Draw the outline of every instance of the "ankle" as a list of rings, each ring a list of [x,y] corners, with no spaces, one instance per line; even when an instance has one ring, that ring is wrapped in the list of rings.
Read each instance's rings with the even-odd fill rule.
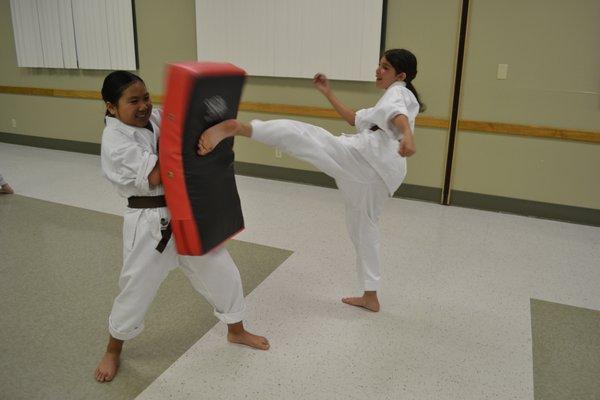
[[[237,322],[239,323],[228,324],[228,334],[234,335],[238,335],[244,333],[245,331],[244,327],[242,322]]]
[[[122,351],[122,346],[109,346],[111,345],[107,346],[106,352],[107,354],[120,355]]]
[[[250,138],[252,135],[252,126],[249,124],[244,123],[240,123],[239,133],[243,136]]]
[[[121,353],[124,341],[114,338],[111,336],[109,340],[109,342],[107,346],[106,353],[111,354],[117,355],[117,357]]]
[[[364,291],[363,296],[364,299],[369,300],[376,300],[378,299],[377,295],[377,291]]]

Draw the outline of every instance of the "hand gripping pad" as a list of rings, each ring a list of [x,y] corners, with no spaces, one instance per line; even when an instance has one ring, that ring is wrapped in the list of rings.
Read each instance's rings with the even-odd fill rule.
[[[203,131],[219,122],[236,117],[245,78],[245,71],[231,64],[221,63],[191,62],[168,65],[159,144],[159,159],[162,182],[164,186],[167,205],[171,214],[171,225],[177,250],[180,255],[203,255],[245,228],[234,173],[233,138],[224,139],[209,155],[201,156],[197,154],[198,140]]]

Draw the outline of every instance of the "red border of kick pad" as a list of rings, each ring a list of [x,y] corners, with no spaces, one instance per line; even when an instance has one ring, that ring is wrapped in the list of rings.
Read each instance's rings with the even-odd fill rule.
[[[183,255],[200,255],[204,254],[202,243],[190,203],[184,175],[183,159],[181,154],[184,126],[187,116],[189,98],[197,77],[246,75],[244,70],[228,63],[204,62],[185,62],[169,64],[167,68],[166,81],[166,93],[164,97],[163,110],[161,125],[160,146],[159,158],[161,177],[165,191],[167,205],[171,214],[171,225],[178,254]]]

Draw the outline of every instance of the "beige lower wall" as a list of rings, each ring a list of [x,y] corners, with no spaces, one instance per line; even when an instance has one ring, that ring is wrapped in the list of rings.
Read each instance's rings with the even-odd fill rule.
[[[61,98],[53,98],[36,96],[0,94],[0,132],[28,135],[60,139],[96,143],[100,142],[103,124],[105,108],[102,102],[97,100],[92,100]],[[12,127],[12,118],[16,119],[17,127]]]
[[[458,134],[453,168],[452,189],[456,190],[550,203],[597,209],[600,209],[600,144],[584,143],[560,140],[508,136],[463,131]]]

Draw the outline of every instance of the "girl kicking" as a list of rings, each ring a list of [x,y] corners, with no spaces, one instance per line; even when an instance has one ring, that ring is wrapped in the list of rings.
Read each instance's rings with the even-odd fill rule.
[[[342,298],[344,303],[377,312],[380,308],[377,292],[381,286],[381,278],[379,256],[379,233],[378,222],[385,200],[394,194],[406,176],[406,157],[413,155],[416,150],[413,137],[415,119],[421,107],[418,94],[412,83],[417,73],[417,59],[410,51],[402,48],[385,51],[376,70],[376,87],[386,91],[374,107],[354,112],[335,97],[324,74],[317,74],[313,81],[314,85],[327,99],[344,120],[356,128],[356,134],[336,136],[319,127],[292,120],[253,121],[248,125],[235,120],[227,120],[206,130],[201,136],[198,146],[198,154],[204,155],[212,151],[219,142],[228,136],[241,135],[278,148],[295,157],[310,163],[325,173],[334,178],[345,202],[347,227],[356,252],[358,279],[363,292],[362,296]]]

